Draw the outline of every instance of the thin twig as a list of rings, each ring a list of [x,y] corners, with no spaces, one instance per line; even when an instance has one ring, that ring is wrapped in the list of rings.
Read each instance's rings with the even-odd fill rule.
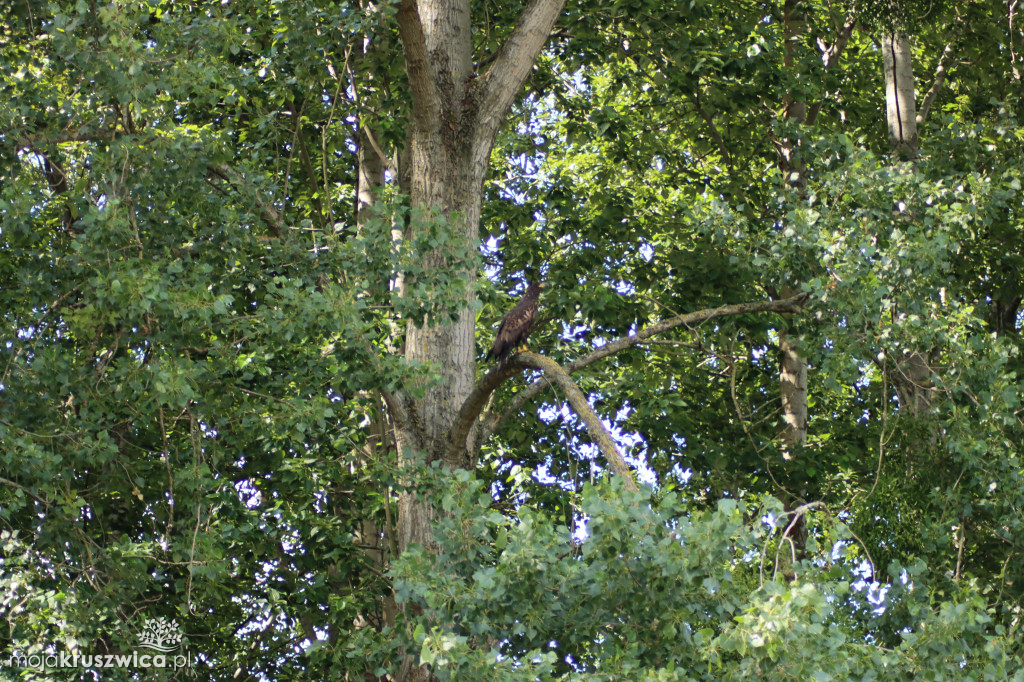
[[[4,484],[22,491],[33,498],[47,508],[49,507],[49,503],[45,500],[34,493],[28,488],[8,479],[0,477],[0,483]]]

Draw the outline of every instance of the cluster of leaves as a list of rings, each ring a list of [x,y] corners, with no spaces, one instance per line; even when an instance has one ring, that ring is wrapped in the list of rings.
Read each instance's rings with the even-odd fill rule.
[[[4,530],[5,654],[51,648],[100,652],[132,646],[143,617],[177,619],[209,674],[229,676],[240,668],[278,680],[296,673],[295,658],[362,671],[364,660],[309,645],[346,629],[357,619],[381,618],[387,583],[365,546],[380,541],[369,528],[385,519],[390,485],[398,486],[394,454],[364,426],[382,408],[374,392],[405,384],[430,385],[429,368],[411,366],[391,350],[405,322],[457,316],[467,303],[467,285],[461,276],[475,255],[439,216],[410,214],[398,196],[356,228],[351,205],[352,157],[330,167],[331,176],[297,182],[285,173],[298,153],[300,92],[323,90],[336,97],[338,85],[294,55],[327,48],[315,23],[345,15],[309,4],[283,15],[271,4],[114,3],[98,8],[74,2],[3,9],[2,68],[0,118],[5,140],[0,177],[0,517]],[[304,113],[332,132],[313,148],[331,156],[349,140],[349,103],[315,101]],[[391,239],[391,225],[418,222],[415,238],[399,245]],[[450,246],[448,263],[426,267],[424,254]],[[390,287],[400,272],[409,284],[404,297]],[[369,19],[360,14],[342,27],[355,32]]]
[[[879,567],[921,556],[933,570],[929,583],[937,603],[954,593],[985,601],[994,631],[1016,623],[1022,605],[1016,557],[1021,498],[1020,343],[1020,135],[1011,65],[994,45],[1013,41],[998,3],[869,3],[839,60],[826,70],[819,50],[834,45],[849,10],[836,3],[798,3],[804,34],[787,52],[782,4],[734,3],[724,17],[710,2],[681,5],[670,22],[642,2],[621,26],[611,10],[580,18],[573,30],[590,40],[572,42],[540,65],[545,90],[530,93],[496,151],[484,229],[499,240],[502,259],[513,271],[539,252],[546,255],[556,284],[544,302],[551,316],[566,323],[541,329],[539,345],[572,362],[603,342],[674,314],[796,288],[810,294],[807,314],[793,319],[728,319],[618,355],[578,374],[576,379],[662,489],[680,489],[692,502],[712,506],[721,495],[767,494],[798,500],[823,500],[844,513]],[[494,452],[494,490],[571,519],[578,489],[598,470],[571,420],[556,419],[562,408],[556,395],[537,416],[506,427]],[[949,44],[943,88],[922,130],[922,155],[912,164],[891,161],[884,131],[881,57],[873,43],[897,18],[912,35],[922,95],[937,61]],[[798,336],[810,364],[808,446],[792,461],[781,458],[776,343],[780,332]],[[786,98],[822,105],[814,128],[781,120]],[[791,140],[806,183],[796,190],[780,170],[777,144]],[[916,389],[905,369],[916,353],[926,353],[932,371]],[[872,641],[893,643],[874,619],[860,631]],[[929,396],[926,411],[910,407],[919,388]],[[599,22],[616,30],[586,30]],[[510,195],[524,199],[506,208]]]
[[[919,561],[905,568],[892,564],[887,583],[872,585],[873,604],[866,599],[867,582],[859,574],[856,544],[843,524],[814,513],[818,549],[800,563],[798,580],[785,581],[771,570],[787,518],[780,502],[768,497],[758,507],[722,498],[713,510],[696,509],[673,494],[630,493],[615,483],[584,487],[577,509],[585,523],[575,531],[525,507],[514,520],[487,507],[491,496],[465,473],[444,481],[446,491],[438,494],[449,515],[438,527],[439,552],[407,551],[394,568],[396,595],[407,611],[423,614],[408,622],[406,636],[442,679],[710,680],[715,679],[916,679],[919,672],[941,678],[966,676],[976,679],[1023,679],[1013,659],[1017,644],[1006,630],[991,631],[985,600],[969,590],[934,603],[929,600],[929,576]],[[861,626],[894,641],[884,648],[865,639]],[[859,623],[854,626],[849,613],[860,611]]]

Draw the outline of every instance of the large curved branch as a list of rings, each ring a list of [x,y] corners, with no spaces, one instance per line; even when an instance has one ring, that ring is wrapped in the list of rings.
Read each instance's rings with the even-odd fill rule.
[[[518,354],[508,362],[497,364],[477,382],[469,396],[465,400],[450,431],[446,461],[458,461],[468,448],[471,452],[476,448],[469,448],[468,441],[469,435],[472,428],[491,395],[505,379],[509,378],[521,372],[526,366],[518,362]]]
[[[562,390],[576,414],[583,420],[593,441],[599,448],[615,474],[624,478],[626,488],[633,491],[638,491],[636,482],[630,469],[618,449],[610,432],[589,404],[582,392],[572,380],[567,372],[551,359],[533,352],[525,352],[518,355],[518,361],[526,366],[542,370],[548,378],[554,381]]]
[[[680,326],[692,326],[717,318],[764,312],[787,313],[798,313],[807,299],[806,293],[783,299],[730,305],[683,314],[654,324],[636,333],[610,342],[566,366],[565,371],[572,373],[608,356],[637,345],[654,336]],[[536,381],[515,396],[504,412],[485,415],[472,445],[472,450],[492,435],[508,416],[519,411],[526,402],[538,394],[548,384],[543,381]],[[486,400],[485,395],[478,405],[480,410]],[[504,376],[493,386],[496,388]]]
[[[463,405],[449,441],[449,454],[457,453],[460,447],[465,449],[469,429],[490,393],[505,379],[528,367],[542,370],[546,377],[561,388],[575,413],[583,420],[592,440],[599,448],[615,474],[625,479],[627,488],[634,491],[638,489],[632,472],[619,451],[610,432],[589,404],[581,390],[577,387],[566,371],[551,359],[533,352],[524,352],[517,355],[509,362],[498,366],[491,371],[479,382]]]

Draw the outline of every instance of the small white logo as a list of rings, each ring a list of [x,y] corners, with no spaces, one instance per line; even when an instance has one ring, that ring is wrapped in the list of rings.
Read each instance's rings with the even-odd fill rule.
[[[182,635],[180,627],[175,619],[169,622],[162,617],[157,619],[147,619],[144,623],[143,628],[139,635],[139,646],[165,653],[173,651],[180,646]]]

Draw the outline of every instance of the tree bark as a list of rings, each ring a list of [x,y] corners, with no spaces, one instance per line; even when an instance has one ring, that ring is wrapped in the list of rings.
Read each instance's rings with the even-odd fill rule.
[[[909,37],[901,31],[895,30],[883,36],[882,43],[887,124],[890,144],[899,158],[910,161],[917,160],[919,151],[918,123],[922,121],[928,110],[923,105],[921,115],[917,113],[911,45]],[[930,410],[935,389],[931,377],[929,352],[911,348],[897,363],[896,385],[901,404],[912,416],[922,416]],[[925,97],[928,108],[937,95],[945,76],[942,60],[949,50],[948,45],[940,57],[935,83]]]
[[[800,353],[799,348],[800,344],[799,339],[785,331],[780,331],[780,396],[783,413],[784,427],[781,437],[784,444],[784,458],[789,459],[793,458],[793,452],[806,444],[808,415],[807,361]]]
[[[807,362],[800,352],[800,339],[786,328],[779,331],[780,363],[780,394],[784,427],[781,435],[784,457],[791,460],[794,451],[805,444],[808,418],[807,401]],[[790,71],[796,68],[797,54],[806,31],[806,16],[799,0],[786,0],[784,7],[785,43],[784,67]],[[787,137],[779,143],[779,167],[787,183],[796,190],[802,198],[805,194],[806,182],[804,161],[799,156],[798,141]],[[787,93],[784,98],[785,117],[792,123],[799,125],[806,123],[807,105],[798,94]],[[793,295],[792,285],[786,284],[781,294],[785,298]]]
[[[887,123],[890,143],[898,154],[904,159],[916,159],[918,154],[918,139],[916,105],[910,43],[909,38],[902,31],[894,31],[883,36],[882,47],[884,71]]]
[[[412,106],[408,147],[403,153],[403,166],[408,167],[408,190],[413,214],[405,238],[412,236],[422,227],[416,216],[434,210],[455,228],[457,236],[469,245],[478,239],[484,180],[494,140],[514,100],[520,92],[563,7],[565,0],[530,0],[519,21],[485,74],[473,73],[470,0],[402,0],[396,17],[406,63]],[[477,273],[473,266],[463,274],[467,283],[466,306],[455,323],[428,321],[421,325],[410,322],[405,329],[405,355],[408,360],[434,367],[439,376],[410,407],[408,417],[396,431],[400,460],[404,466],[441,460],[446,467],[466,467],[469,463],[465,449],[452,453],[446,446],[459,409],[473,388],[475,376],[475,318],[472,289]],[[412,492],[402,494],[399,501],[398,538],[400,551],[415,543],[427,547],[434,546],[431,525],[438,512]],[[428,670],[405,660],[401,678],[411,680],[432,679]],[[427,267],[444,265],[447,254],[441,249],[427,255]],[[409,282],[401,281],[398,295],[404,295]]]
[[[780,437],[783,459],[793,460],[806,443],[808,417],[807,394],[807,361],[800,351],[801,341],[798,335],[793,335],[788,325],[779,330],[780,369],[780,398],[784,425]],[[784,31],[785,39],[784,68],[792,74],[797,68],[797,57],[806,35],[807,21],[803,4],[800,0],[787,0],[784,4]],[[780,172],[801,201],[806,198],[807,179],[805,160],[800,156],[799,139],[785,137],[778,146]],[[807,124],[807,106],[801,93],[787,92],[784,97],[784,114],[789,123],[796,126]],[[806,534],[803,516],[796,514],[789,530],[789,539],[793,544],[793,556],[801,559],[805,552]],[[794,493],[785,488],[778,493],[787,511],[792,512],[804,501],[806,491],[803,486]],[[785,561],[783,572],[788,580],[796,577],[796,568],[791,561]],[[785,282],[782,287],[782,297],[792,295],[796,282]]]

